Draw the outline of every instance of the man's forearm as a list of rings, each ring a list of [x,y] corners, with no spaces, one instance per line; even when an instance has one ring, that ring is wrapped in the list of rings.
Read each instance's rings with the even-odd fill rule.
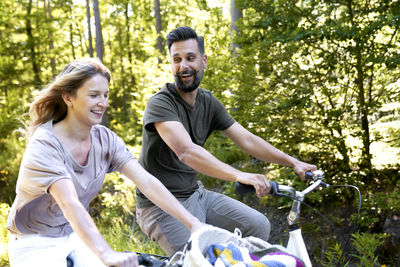
[[[242,173],[240,171],[225,163],[221,161],[214,156],[209,152],[200,146],[194,145],[190,148],[180,155],[179,159],[187,165],[202,174],[212,177],[218,178],[223,180],[232,181],[236,181],[237,177]]]

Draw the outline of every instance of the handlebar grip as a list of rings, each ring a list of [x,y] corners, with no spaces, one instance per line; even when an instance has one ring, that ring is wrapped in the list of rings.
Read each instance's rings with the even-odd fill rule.
[[[273,181],[269,181],[269,183],[271,188],[269,194],[272,195],[278,195],[279,191],[279,186],[277,182]]]
[[[137,257],[137,258],[139,265],[148,266],[161,267],[165,266],[165,263],[155,258],[148,254],[139,254]]]
[[[250,193],[254,193],[255,191],[255,190],[254,186],[240,183],[241,182],[235,182],[235,192],[239,194],[240,195],[245,195]]]
[[[255,191],[255,189],[253,185],[251,185],[243,184],[239,182],[235,182],[235,192],[241,195],[245,195],[250,193],[254,193]],[[270,186],[271,188],[269,194],[272,195],[277,195],[277,194],[279,191],[279,186],[277,182],[273,181],[269,181]]]
[[[314,179],[313,178],[313,173],[311,171],[307,171],[305,174],[305,177],[310,180]]]

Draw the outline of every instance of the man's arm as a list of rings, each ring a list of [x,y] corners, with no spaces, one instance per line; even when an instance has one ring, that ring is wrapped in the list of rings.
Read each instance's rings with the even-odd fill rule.
[[[305,172],[310,171],[316,170],[318,168],[316,166],[298,160],[286,154],[274,147],[270,144],[261,138],[251,133],[237,122],[235,122],[232,126],[221,132],[230,139],[244,151],[249,154],[259,159],[264,161],[278,164],[284,166],[292,167],[296,173],[300,176],[302,180],[305,180]]]
[[[229,181],[238,181],[245,184],[249,184],[254,186],[259,197],[266,195],[270,189],[269,183],[264,175],[242,172],[219,160],[206,150],[200,146],[193,143],[189,135],[184,127],[180,122],[172,121],[165,122],[158,122],[154,123],[156,130],[164,141],[174,152],[181,161],[195,170],[205,175]]]

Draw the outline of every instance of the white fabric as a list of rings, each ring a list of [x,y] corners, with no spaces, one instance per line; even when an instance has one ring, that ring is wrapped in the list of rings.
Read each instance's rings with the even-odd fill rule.
[[[54,238],[38,235],[19,235],[11,234],[9,246],[9,259],[11,267],[67,267],[67,256],[71,254],[74,261],[74,267],[100,267],[105,266],[100,260],[83,242],[74,232],[68,236]]]
[[[239,230],[238,229],[233,233],[223,229],[208,225],[208,226],[202,228],[192,234],[189,240],[188,245],[185,250],[184,267],[213,267],[209,262],[204,256],[207,252],[208,247],[212,244],[220,244],[232,242],[234,244],[240,247],[247,248],[251,252],[259,251],[263,250],[267,248],[277,248],[283,251],[287,250],[283,247],[278,245],[272,245],[267,242],[255,237],[242,238]]]

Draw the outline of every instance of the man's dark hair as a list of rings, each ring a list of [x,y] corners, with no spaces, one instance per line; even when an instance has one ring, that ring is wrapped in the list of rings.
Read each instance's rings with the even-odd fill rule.
[[[166,44],[167,44],[169,50],[170,52],[171,47],[174,42],[190,40],[188,39],[195,39],[197,42],[199,51],[203,56],[205,51],[204,46],[204,39],[202,36],[198,36],[196,32],[191,28],[187,26],[182,26],[184,27],[179,27],[170,32],[167,36]]]

